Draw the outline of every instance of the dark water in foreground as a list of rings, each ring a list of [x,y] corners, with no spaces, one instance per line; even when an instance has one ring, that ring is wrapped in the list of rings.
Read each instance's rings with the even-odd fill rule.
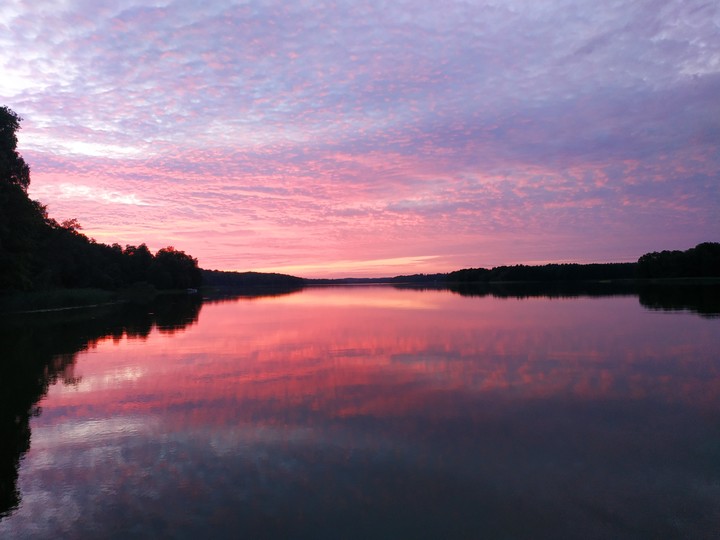
[[[621,539],[718,538],[720,534],[720,319],[688,311],[666,311],[662,300],[640,303],[636,295],[565,298],[466,296],[445,291],[400,290],[387,287],[317,288],[283,296],[205,303],[187,297],[155,306],[94,313],[92,320],[79,313],[6,320],[0,338],[0,538],[544,538]]]

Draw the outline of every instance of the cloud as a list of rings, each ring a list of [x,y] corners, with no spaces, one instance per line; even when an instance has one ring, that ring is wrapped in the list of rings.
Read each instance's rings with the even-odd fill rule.
[[[36,190],[33,195],[43,198],[45,197],[56,198],[63,200],[77,200],[97,202],[112,204],[139,206],[151,206],[151,204],[140,199],[134,193],[111,191],[100,188],[96,186],[73,183],[61,183],[45,189]]]
[[[336,2],[138,2],[127,0],[101,3],[77,0],[68,2],[13,3],[2,8],[0,96],[25,118],[20,144],[33,169],[33,192],[53,209],[78,217],[87,230],[108,239],[115,233],[186,240],[187,249],[212,265],[268,267],[250,253],[264,241],[298,266],[351,260],[360,249],[367,260],[445,251],[447,244],[469,250],[462,264],[471,265],[488,250],[496,250],[498,260],[522,260],[523,235],[546,237],[547,257],[561,256],[567,242],[582,254],[589,240],[612,235],[616,254],[644,253],[641,238],[629,245],[634,230],[650,230],[647,243],[659,244],[671,235],[684,249],[698,238],[709,240],[720,228],[717,216],[720,128],[720,61],[718,35],[720,8],[703,1],[627,1],[455,2],[406,1]],[[152,205],[162,199],[162,213],[134,213],[120,229],[117,217],[63,198],[59,185],[97,186],[99,193],[126,193]],[[252,242],[216,237],[218,248],[193,236],[203,230],[208,238],[228,229],[252,231]],[[514,234],[503,249],[488,240],[490,235]],[[303,255],[292,248],[301,241],[308,251]]]
[[[425,265],[438,257],[437,256],[425,256],[395,257],[394,258],[370,260],[343,260],[322,264],[292,265],[281,267],[262,268],[258,271],[268,271],[290,273],[307,276],[313,276],[318,274],[327,275],[328,271],[336,275],[340,272],[344,276],[365,276],[382,272],[391,272],[388,277],[396,274],[392,272],[401,272],[407,268]]]

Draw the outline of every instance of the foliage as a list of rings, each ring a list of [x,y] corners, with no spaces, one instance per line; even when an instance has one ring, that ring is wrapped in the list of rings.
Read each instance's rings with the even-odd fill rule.
[[[26,191],[30,182],[30,171],[29,167],[17,151],[17,132],[23,119],[5,105],[0,108],[0,179],[5,182],[15,185]]]
[[[447,274],[447,282],[454,283],[529,282],[620,280],[626,279],[667,278],[687,278],[720,277],[720,243],[705,242],[685,251],[668,251],[648,253],[640,257],[637,263],[564,264],[551,264],[540,266],[529,266],[523,265],[495,267],[491,269],[476,268],[464,269]]]
[[[305,284],[305,280],[301,278],[289,275],[276,273],[238,272],[211,270],[202,270],[202,281],[204,285],[213,287],[236,288],[300,288]]]
[[[201,282],[201,274],[196,260],[183,252],[169,246],[158,251],[155,256],[148,270],[149,281],[159,289],[170,289],[197,288]]]
[[[672,251],[652,252],[641,256],[638,262],[638,276],[645,278],[684,278],[707,277],[720,277],[720,243],[705,242],[685,251]]]
[[[551,281],[567,281],[623,279],[634,279],[636,272],[636,263],[618,263],[574,264],[550,264],[538,266],[519,265],[495,267],[491,269],[475,268],[459,270],[448,274],[447,281],[453,283],[496,282],[507,282],[536,281],[540,282]]]
[[[77,219],[69,219],[59,223],[48,216],[44,206],[28,197],[27,191],[30,181],[29,168],[17,151],[17,133],[22,119],[7,107],[0,107],[0,292],[79,288],[119,289],[137,283],[151,283],[160,289],[183,288],[198,288],[201,277],[196,259],[172,247],[163,248],[154,256],[144,243],[139,246],[104,245],[81,233],[82,228]]]

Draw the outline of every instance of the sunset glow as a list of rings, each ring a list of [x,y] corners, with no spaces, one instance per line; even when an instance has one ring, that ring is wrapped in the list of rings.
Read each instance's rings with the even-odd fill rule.
[[[426,0],[383,2],[184,1],[146,2],[131,0],[51,2],[6,1],[0,8],[0,102],[24,117],[18,149],[32,169],[31,197],[40,200],[57,221],[77,217],[87,235],[105,243],[146,244],[154,251],[170,244],[198,258],[201,268],[284,272],[307,277],[383,276],[519,263],[633,261],[649,250],[686,249],[704,241],[720,240],[720,5],[696,0],[613,2],[433,2]]]

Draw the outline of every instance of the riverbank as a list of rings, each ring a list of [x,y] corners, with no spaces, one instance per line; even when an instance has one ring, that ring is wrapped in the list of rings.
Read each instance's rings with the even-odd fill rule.
[[[112,304],[119,301],[119,293],[115,291],[110,291],[98,289],[58,289],[42,291],[22,292],[13,292],[0,295],[0,314],[7,314],[52,311],[56,311]]]
[[[158,290],[150,284],[138,284],[132,287],[115,290],[109,290],[89,288],[69,289],[56,289],[26,292],[7,292],[0,295],[0,315],[5,316],[16,314],[36,313],[88,309],[126,303],[146,304],[152,301],[159,296],[188,294],[188,290]]]

